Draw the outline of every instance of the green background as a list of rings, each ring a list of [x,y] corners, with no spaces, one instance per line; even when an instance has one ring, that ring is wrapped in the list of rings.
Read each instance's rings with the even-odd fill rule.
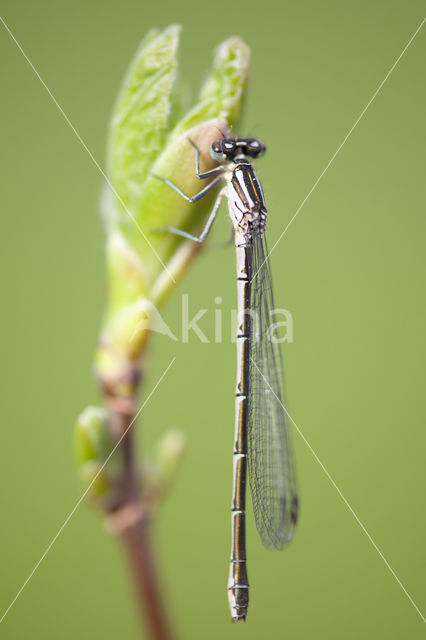
[[[426,34],[423,28],[273,253],[272,259],[277,305],[288,309],[294,317],[294,343],[285,347],[289,408],[298,426],[418,606],[424,607],[424,487],[425,239],[423,148],[425,96],[424,65]],[[72,457],[72,423],[84,406],[99,402],[90,368],[104,305],[104,235],[97,207],[102,177],[4,28],[0,24],[1,94],[1,193],[2,379],[0,605],[5,610],[81,495]],[[3,0],[1,14],[94,155],[103,166],[108,119],[121,79],[141,38],[153,26],[182,23],[181,66],[195,93],[210,62],[213,47],[229,35],[240,34],[252,48],[252,71],[242,133],[256,133],[266,141],[269,153],[257,164],[267,197],[269,244],[275,242],[423,18],[423,2],[407,2],[215,2],[57,1],[24,2]],[[168,604],[180,638],[398,639],[424,637],[422,620],[301,438],[294,433],[303,508],[295,541],[284,553],[267,553],[258,540],[251,513],[248,526],[251,603],[247,624],[230,623],[226,593],[230,535],[231,454],[233,437],[234,349],[228,333],[224,344],[201,344],[195,336],[186,344],[155,336],[144,391],[150,391],[174,355],[177,360],[143,411],[141,451],[172,425],[187,432],[187,452],[174,489],[158,516],[156,541]],[[1,638],[139,638],[139,623],[121,551],[94,513],[81,504],[0,627]],[[232,250],[206,250],[163,311],[172,330],[179,330],[180,294],[190,293],[190,310],[210,309],[200,326],[212,338],[214,298],[221,295],[224,319],[235,304],[234,257]],[[222,214],[212,241],[226,238],[228,227]]]

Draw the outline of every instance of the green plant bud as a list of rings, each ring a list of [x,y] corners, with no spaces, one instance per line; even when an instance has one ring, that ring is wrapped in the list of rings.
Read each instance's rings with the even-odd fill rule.
[[[180,430],[176,428],[169,430],[161,439],[158,445],[157,456],[157,464],[159,472],[160,483],[166,490],[174,480],[176,473],[180,466],[186,446],[186,439],[185,434]]]
[[[174,428],[166,432],[157,444],[154,454],[143,466],[143,475],[144,491],[147,496],[153,496],[155,500],[162,498],[170,489],[174,482],[183,457],[186,443],[185,435],[181,430]]]
[[[108,459],[114,447],[114,443],[109,433],[106,410],[100,407],[88,406],[80,415],[76,421],[74,435],[75,455],[79,473],[83,483],[84,489],[88,491],[86,499],[98,506],[103,508],[114,499],[117,472],[117,463],[113,455]]]
[[[107,155],[108,181],[103,194],[102,205],[107,231],[108,300],[96,365],[101,383],[110,385],[120,384],[143,352],[153,321],[151,311],[163,303],[200,249],[200,245],[175,235],[154,231],[170,225],[197,235],[213,205],[217,190],[196,203],[188,202],[155,176],[165,177],[177,184],[187,195],[193,195],[205,185],[195,175],[195,151],[188,138],[198,145],[201,153],[200,162],[201,170],[205,171],[216,166],[209,153],[211,144],[237,122],[242,109],[249,64],[249,49],[240,38],[234,37],[223,42],[216,50],[212,68],[194,106],[179,119],[178,106],[181,101],[176,81],[178,68],[177,55],[180,27],[171,26],[163,31],[152,30],[139,47],[124,80],[112,117]]]

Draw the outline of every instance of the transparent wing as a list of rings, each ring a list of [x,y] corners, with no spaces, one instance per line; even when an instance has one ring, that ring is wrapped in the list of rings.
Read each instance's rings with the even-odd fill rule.
[[[264,234],[254,230],[251,244],[248,249],[251,254],[251,283],[250,300],[251,316],[248,415],[248,456],[249,478],[257,529],[264,545],[268,548],[282,549],[291,541],[297,521],[298,505],[297,484],[291,438],[288,422],[284,409],[283,384],[283,371],[280,345],[276,325],[277,320],[273,315],[274,306],[270,268]]]

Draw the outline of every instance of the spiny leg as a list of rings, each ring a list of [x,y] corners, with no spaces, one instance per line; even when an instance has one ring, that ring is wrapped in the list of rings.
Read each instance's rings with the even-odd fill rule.
[[[218,176],[199,192],[191,197],[184,193],[178,186],[168,179],[154,174],[152,174],[153,177],[158,179],[162,181],[173,189],[189,202],[196,202],[206,195],[210,191],[219,184],[223,177],[222,175]]]
[[[183,230],[170,226],[165,227],[157,229],[153,231],[154,233],[159,232],[166,232],[186,238],[194,241],[198,243],[202,243],[206,238],[213,225],[215,219],[220,206],[224,197],[226,193],[226,189],[222,189],[220,192],[212,210],[206,223],[199,237],[189,233]]]
[[[189,143],[194,147],[196,154],[195,163],[196,161],[196,174],[199,179],[205,179],[223,173],[223,167],[219,165],[219,166],[212,169],[206,172],[200,173],[199,167],[199,163],[200,151],[197,145],[188,137]]]

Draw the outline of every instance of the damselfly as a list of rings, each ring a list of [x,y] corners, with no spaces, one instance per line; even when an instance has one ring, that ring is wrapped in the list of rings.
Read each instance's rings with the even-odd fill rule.
[[[273,319],[274,305],[269,261],[265,233],[267,211],[262,188],[249,159],[262,156],[267,148],[259,138],[233,138],[224,136],[212,144],[209,154],[220,164],[211,170],[200,173],[200,151],[194,143],[196,172],[199,179],[213,179],[197,195],[189,197],[168,179],[160,178],[190,202],[196,202],[225,180],[212,211],[199,237],[173,227],[161,229],[198,242],[204,241],[212,226],[222,200],[226,195],[234,232],[237,260],[238,312],[236,406],[234,457],[234,475],[232,505],[232,546],[228,590],[231,613],[234,621],[246,619],[249,597],[249,587],[246,564],[246,545],[245,534],[246,506],[245,502],[247,467],[257,529],[264,545],[268,548],[282,549],[291,541],[297,521],[298,503],[296,476],[290,435],[283,403],[283,373],[279,339]]]

